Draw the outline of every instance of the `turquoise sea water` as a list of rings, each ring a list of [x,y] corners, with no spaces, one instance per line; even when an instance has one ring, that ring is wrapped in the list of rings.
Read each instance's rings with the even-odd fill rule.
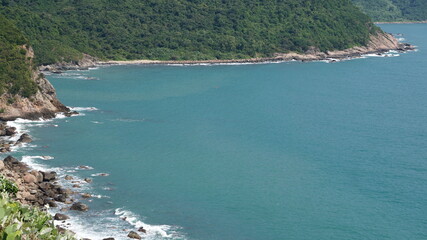
[[[419,51],[386,58],[375,57],[335,63],[291,63],[221,66],[116,66],[49,76],[61,100],[68,106],[98,108],[93,111],[82,111],[86,115],[40,123],[19,123],[36,138],[32,147],[19,150],[25,161],[78,177],[93,177],[93,185],[83,184],[83,190],[100,196],[87,202],[92,210],[83,214],[72,213],[71,228],[92,239],[99,239],[110,236],[126,239],[127,232],[141,226],[149,230],[148,239],[261,239],[266,240],[285,239],[294,240],[427,239],[427,25],[383,25],[386,31],[403,34],[406,41],[419,46]],[[54,156],[49,162],[29,156]],[[77,170],[78,165],[89,165],[92,170]],[[108,173],[110,176],[90,176],[97,173]]]

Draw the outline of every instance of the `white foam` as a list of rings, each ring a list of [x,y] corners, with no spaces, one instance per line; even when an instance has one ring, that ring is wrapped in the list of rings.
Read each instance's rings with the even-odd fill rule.
[[[58,168],[52,168],[40,163],[35,160],[39,159],[43,159],[45,157],[43,156],[22,156],[21,162],[25,163],[33,169],[40,171],[54,171],[58,173],[60,173],[62,169]]]
[[[79,112],[80,111],[95,111],[99,110],[98,108],[94,107],[70,107],[69,106],[70,110]]]
[[[79,166],[73,169],[78,170],[93,170],[94,168],[90,166],[84,165],[80,165],[82,166]]]
[[[91,174],[91,176],[95,177],[100,176],[104,176],[105,177],[110,175],[107,173],[94,173],[96,174]]]
[[[119,217],[133,226],[137,229],[143,227],[146,231],[146,237],[149,238],[161,237],[164,238],[171,238],[176,237],[176,232],[177,228],[167,225],[153,225],[147,224],[141,221],[139,216],[135,214],[130,211],[125,210],[122,208],[118,208],[116,209],[115,210],[115,215]]]
[[[32,159],[39,159],[47,161],[48,160],[52,160],[55,158],[51,156],[25,156],[28,157]]]

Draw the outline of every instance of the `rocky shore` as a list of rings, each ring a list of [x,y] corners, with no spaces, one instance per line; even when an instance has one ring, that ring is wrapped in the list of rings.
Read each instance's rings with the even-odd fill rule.
[[[60,223],[56,226],[60,232],[70,232],[66,227],[70,224],[66,222],[71,217],[66,213],[71,211],[86,212],[90,210],[88,205],[83,203],[93,197],[88,193],[79,192],[79,189],[85,184],[91,184],[93,180],[89,178],[78,180],[69,175],[63,176],[59,176],[55,171],[40,171],[33,169],[26,164],[7,154],[12,151],[12,147],[32,142],[31,136],[26,133],[19,133],[15,127],[8,126],[6,122],[0,120],[0,156],[5,159],[0,160],[0,175],[13,182],[17,185],[18,191],[14,199],[22,204],[38,208],[46,211],[50,209],[54,211],[53,219]],[[129,231],[127,237],[134,239],[141,239],[141,236],[147,232],[144,228],[139,228],[138,232],[134,231]],[[60,180],[68,181],[73,184],[71,188],[66,188],[60,185]],[[105,238],[109,240],[114,240],[114,238]],[[78,167],[84,169],[85,166]]]
[[[37,70],[32,70],[31,75],[32,80],[37,84],[37,91],[32,97],[25,97],[18,95],[13,95],[9,93],[3,93],[0,97],[0,120],[5,121],[10,121],[19,118],[28,119],[53,118],[58,113],[63,113],[67,115],[71,115],[70,109],[69,109],[58,100],[56,96],[56,91],[49,81],[44,76],[44,75]],[[34,59],[34,53],[31,47],[29,47],[26,53],[26,57],[29,59]]]

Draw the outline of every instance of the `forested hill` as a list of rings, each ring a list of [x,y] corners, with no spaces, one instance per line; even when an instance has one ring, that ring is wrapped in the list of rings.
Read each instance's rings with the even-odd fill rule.
[[[119,60],[132,59],[184,60],[225,59],[270,56],[276,52],[297,51],[304,52],[312,45],[322,50],[343,49],[359,45],[366,45],[369,40],[369,35],[377,30],[368,17],[364,14],[348,0],[236,0],[232,1],[216,0],[129,0],[118,1],[107,0],[0,0],[2,6],[0,12],[14,21],[31,42],[35,51],[38,64],[47,64],[63,60],[69,61],[81,57],[81,52],[102,58]]]
[[[370,16],[372,17],[374,21],[423,21],[427,20],[427,0],[353,0],[354,3]]]
[[[36,92],[36,86],[34,82],[31,78],[31,64],[27,57],[27,46],[28,41],[16,27],[12,23],[2,16],[0,14],[0,97],[7,93],[14,94],[18,94],[28,98]]]

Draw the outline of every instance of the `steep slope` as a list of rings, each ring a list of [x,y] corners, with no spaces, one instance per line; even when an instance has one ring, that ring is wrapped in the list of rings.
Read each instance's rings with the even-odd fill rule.
[[[0,15],[0,120],[9,120],[17,118],[25,118],[36,119],[42,117],[52,117],[58,112],[68,112],[69,110],[57,100],[53,86],[35,69],[32,62],[34,55],[33,50],[28,46],[28,42],[24,36],[20,33],[16,27],[4,17]]]
[[[427,20],[427,1],[423,0],[352,0],[360,9],[373,18],[374,21],[423,21]]]
[[[271,56],[275,53],[291,51],[303,52],[313,47],[325,51],[365,45],[369,42],[370,35],[377,30],[368,17],[362,13],[348,0],[237,0],[233,1],[213,0],[146,0],[142,1],[126,0],[120,2],[108,0],[41,0],[37,1],[23,0],[2,0],[2,12],[14,21],[31,41],[35,50],[38,64],[48,64],[60,61],[77,61],[84,53],[104,59],[122,60],[130,59],[188,60],[245,58]]]

